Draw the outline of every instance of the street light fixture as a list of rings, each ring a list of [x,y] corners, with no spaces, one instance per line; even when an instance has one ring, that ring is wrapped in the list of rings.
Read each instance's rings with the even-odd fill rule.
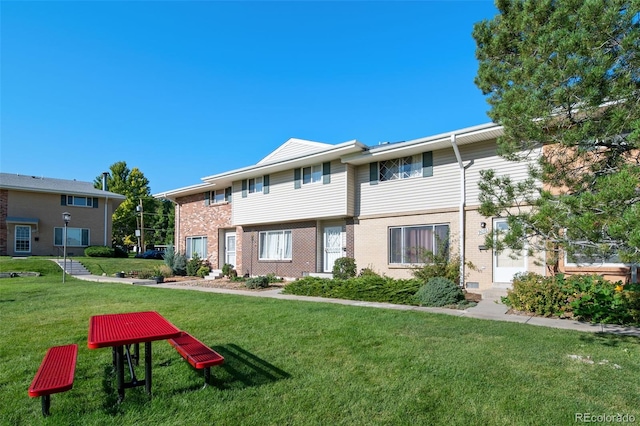
[[[63,270],[63,283],[65,283],[66,272],[66,268],[67,246],[67,231],[68,223],[69,223],[71,219],[71,215],[69,212],[65,212],[62,214],[64,223],[63,248],[64,263]]]

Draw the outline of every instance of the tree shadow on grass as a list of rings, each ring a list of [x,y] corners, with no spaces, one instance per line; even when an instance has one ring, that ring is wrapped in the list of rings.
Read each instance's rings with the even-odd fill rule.
[[[584,342],[592,344],[593,343],[600,344],[604,346],[613,347],[617,347],[623,344],[631,344],[640,345],[640,337],[632,335],[617,334],[607,333],[585,333],[580,336],[580,340]]]

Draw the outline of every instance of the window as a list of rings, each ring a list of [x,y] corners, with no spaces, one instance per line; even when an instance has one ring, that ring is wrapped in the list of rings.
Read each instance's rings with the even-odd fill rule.
[[[67,205],[71,206],[92,207],[93,205],[93,198],[87,197],[71,196],[67,196]]]
[[[216,203],[222,203],[226,201],[225,196],[225,190],[224,189],[220,190],[212,191],[213,202]]]
[[[415,155],[391,160],[381,161],[379,164],[379,180],[384,181],[410,178],[422,176],[422,159],[420,155]]]
[[[17,253],[19,252],[26,253],[30,252],[31,230],[30,226],[25,226],[17,225],[15,228],[15,252]]]
[[[308,184],[322,181],[323,170],[322,172],[322,165],[318,164],[313,166],[307,167],[302,168],[302,184]]]
[[[259,233],[259,260],[292,260],[292,234],[290,230],[286,230],[284,231],[265,231]]]
[[[594,253],[596,254],[588,254],[581,252],[578,250],[571,254],[565,252],[565,264],[572,266],[583,266],[607,264],[622,264],[618,254],[616,253],[611,254],[607,255]]]
[[[391,227],[389,231],[389,264],[415,264],[424,262],[424,252],[430,252],[437,254],[442,250],[448,250],[448,245],[449,225],[421,225],[418,226]]]
[[[258,193],[262,192],[263,186],[263,180],[262,176],[257,178],[248,179],[249,193]]]
[[[192,259],[196,253],[201,259],[206,259],[207,255],[207,237],[201,236],[196,237],[186,237],[186,258]]]
[[[67,247],[84,247],[89,246],[89,229],[79,228],[75,228],[67,227]],[[65,227],[54,228],[54,246],[63,246],[64,232]]]

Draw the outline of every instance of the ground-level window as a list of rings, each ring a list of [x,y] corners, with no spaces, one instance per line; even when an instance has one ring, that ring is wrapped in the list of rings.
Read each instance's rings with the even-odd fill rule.
[[[259,233],[259,260],[292,260],[292,232],[289,230],[284,230],[282,231],[264,231]]]
[[[565,264],[569,266],[587,266],[592,265],[613,264],[617,265],[622,263],[617,253],[610,254],[608,255],[590,254],[583,253],[579,251],[577,251],[571,254],[565,254]]]
[[[189,259],[193,258],[196,253],[201,259],[205,259],[207,256],[207,237],[201,236],[195,237],[186,237],[186,257]]]
[[[25,226],[17,225],[15,228],[15,252],[18,253],[18,252],[27,253],[31,251],[30,247],[31,235],[31,230],[30,226]]]
[[[448,250],[449,240],[449,225],[445,224],[440,224],[436,225],[425,225],[393,227],[389,228],[389,264],[417,264],[425,262],[425,252],[431,252],[435,254],[439,254],[440,250]]]
[[[77,228],[67,227],[67,241],[66,245],[69,247],[84,247],[89,246],[89,236],[90,232],[89,229],[81,228]],[[58,227],[54,229],[54,246],[63,246],[64,234],[64,227]]]

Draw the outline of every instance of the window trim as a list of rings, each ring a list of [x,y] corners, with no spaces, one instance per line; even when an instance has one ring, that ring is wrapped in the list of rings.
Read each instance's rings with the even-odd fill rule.
[[[185,255],[188,259],[192,259],[193,252],[192,248],[193,240],[199,239],[203,241],[204,244],[202,245],[204,253],[198,253],[199,259],[206,259],[208,255],[208,239],[206,235],[195,235],[191,236],[185,236]]]
[[[91,245],[91,239],[90,237],[91,231],[89,228],[85,228],[67,227],[67,233],[66,237],[67,241],[66,247],[87,247]],[[65,227],[54,227],[54,246],[59,247],[64,247],[64,231]],[[71,230],[75,231],[80,229],[80,244],[69,244],[69,231]],[[58,230],[60,230],[60,236],[59,241],[56,235]],[[82,244],[85,242],[85,234],[86,236],[86,244]]]
[[[404,246],[404,230],[408,228],[418,228],[431,227],[432,231],[432,243],[435,248],[437,248],[438,241],[436,239],[436,228],[440,226],[445,226],[447,229],[447,248],[450,244],[450,230],[451,228],[450,223],[433,223],[431,224],[415,224],[407,225],[389,226],[387,231],[388,245],[387,243],[388,252],[387,261],[389,266],[394,267],[407,267],[413,265],[425,265],[421,262],[404,262],[406,248]],[[392,251],[392,239],[391,234],[393,229],[401,229],[402,231],[400,242],[402,243],[401,252],[402,262],[393,262],[392,259],[393,254]]]
[[[313,164],[314,165],[306,166],[301,168],[301,177],[302,185],[306,185],[317,184],[323,182],[323,163]],[[309,174],[305,174],[305,170],[309,170]]]
[[[31,253],[32,247],[31,249],[31,245],[32,231],[31,226],[23,225],[15,225],[14,232],[14,252],[17,253]],[[25,242],[25,240],[28,244],[28,250],[18,250],[18,228],[27,228],[28,230],[28,240],[22,239],[20,239],[21,242]]]
[[[288,229],[289,230],[277,230],[259,231],[258,236],[258,261],[292,261],[293,253],[292,244],[293,246],[293,234],[292,230]],[[282,247],[278,247],[278,252],[283,254],[279,257],[262,257],[262,253],[263,235],[269,235],[271,234],[282,234],[283,238],[287,233],[289,236],[289,257],[285,257],[286,253],[286,246]],[[281,241],[286,241],[284,237]]]

